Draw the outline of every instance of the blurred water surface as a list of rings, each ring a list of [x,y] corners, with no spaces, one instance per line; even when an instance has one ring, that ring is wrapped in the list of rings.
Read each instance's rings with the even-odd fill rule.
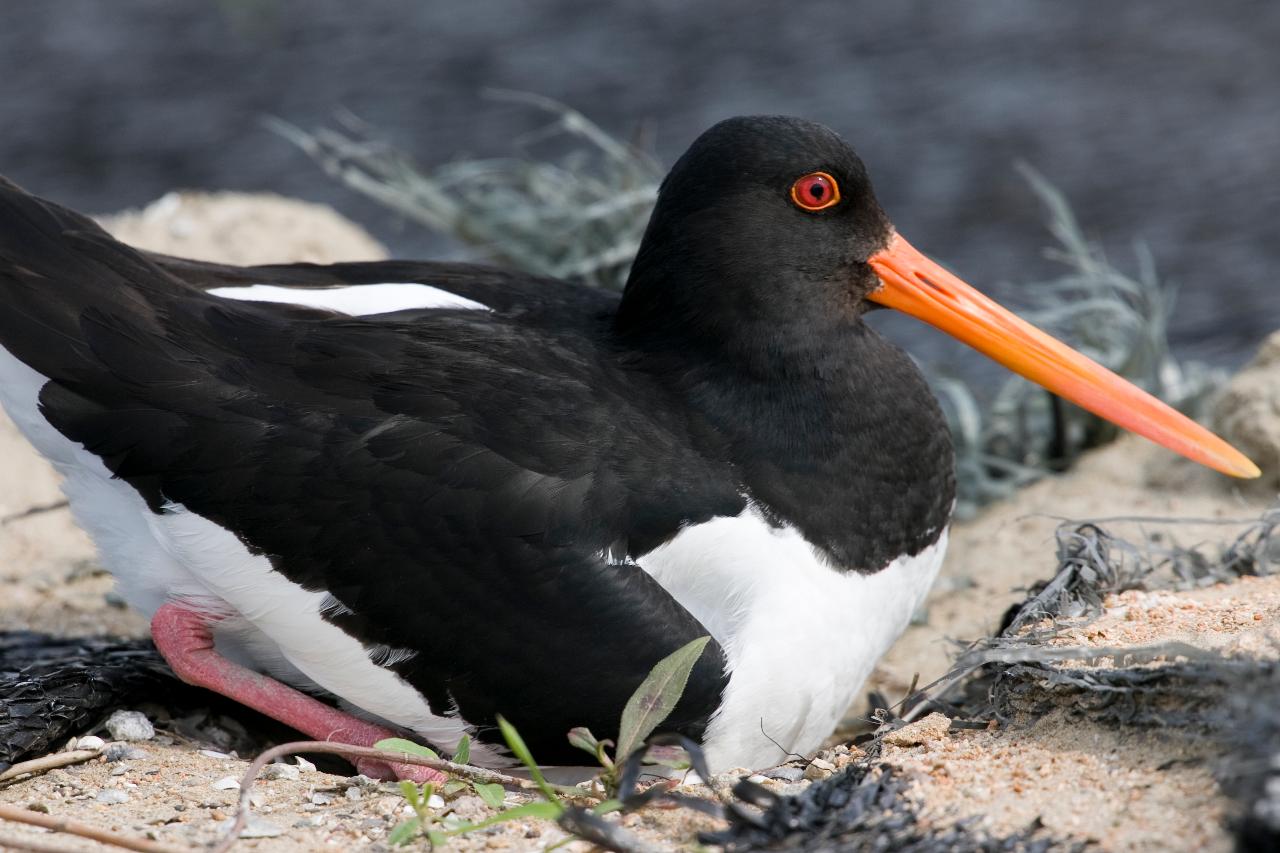
[[[5,5],[0,25],[0,170],[34,191],[87,211],[107,211],[146,202],[174,187],[270,190],[327,202],[369,226],[401,256],[457,252],[327,180],[303,155],[260,125],[268,113],[308,127],[330,121],[338,109],[349,109],[426,162],[510,153],[513,140],[545,120],[525,107],[481,99],[485,86],[516,88],[560,98],[618,134],[643,126],[660,158],[669,163],[707,124],[733,114],[777,112],[816,118],[845,134],[867,161],[882,201],[904,234],[974,282],[1017,304],[1017,284],[1049,273],[1042,211],[1012,165],[1021,158],[1038,168],[1068,195],[1085,225],[1122,267],[1131,267],[1131,241],[1148,243],[1164,276],[1182,287],[1173,335],[1178,354],[1235,365],[1280,323],[1280,239],[1280,4],[1261,1],[1206,4],[1189,0],[1052,4],[1006,0],[858,3],[692,3],[669,0],[616,4],[570,0],[520,4],[486,0],[455,3],[264,0],[176,3],[159,0],[46,0]],[[893,322],[895,335],[936,354],[937,337]]]

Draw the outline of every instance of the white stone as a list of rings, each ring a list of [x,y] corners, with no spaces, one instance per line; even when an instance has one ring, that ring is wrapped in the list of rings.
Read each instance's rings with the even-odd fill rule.
[[[299,767],[292,765],[281,763],[273,763],[268,765],[263,769],[262,778],[268,780],[284,779],[285,780],[296,781],[300,779],[301,771]]]
[[[105,725],[113,740],[127,742],[149,740],[155,736],[155,729],[149,719],[141,712],[128,710],[117,710],[108,718]]]

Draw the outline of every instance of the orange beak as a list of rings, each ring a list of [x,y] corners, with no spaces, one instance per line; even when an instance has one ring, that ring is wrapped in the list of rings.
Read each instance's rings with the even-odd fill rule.
[[[883,284],[867,297],[876,303],[898,310],[929,323],[1042,387],[1104,418],[1199,463],[1234,477],[1258,478],[1260,469],[1239,451],[1203,427],[1122,378],[1011,313],[916,250],[896,233],[887,248],[868,259]]]

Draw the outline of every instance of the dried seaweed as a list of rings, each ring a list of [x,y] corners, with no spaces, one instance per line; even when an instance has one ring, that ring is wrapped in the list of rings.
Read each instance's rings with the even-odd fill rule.
[[[1272,666],[1265,674],[1252,673],[1232,688],[1214,718],[1220,735],[1230,749],[1218,768],[1217,775],[1223,788],[1237,802],[1238,810],[1232,821],[1239,851],[1274,851],[1280,849],[1280,670]]]
[[[962,821],[941,830],[921,825],[916,804],[904,794],[909,785],[888,765],[873,767],[865,763],[852,766],[794,796],[782,796],[745,779],[732,790],[737,802],[726,809],[730,822],[726,830],[701,836],[703,843],[722,846],[728,853],[752,851],[910,851],[914,853],[992,853],[999,851],[1027,851],[1031,853],[1084,849],[1084,844],[1051,838],[1036,825],[1010,836],[993,836],[980,829],[975,820]]]
[[[1187,589],[1275,572],[1280,561],[1280,508],[1277,504],[1252,522],[1186,519],[1199,524],[1248,524],[1229,542],[1180,546],[1164,533],[1149,533],[1141,544],[1112,535],[1104,525],[1119,521],[1176,527],[1178,520],[1143,518],[1096,519],[1061,524],[1057,534],[1059,566],[1052,579],[1033,588],[998,635],[969,645],[949,675],[911,700],[916,707],[944,706],[954,715],[1010,721],[1034,718],[1057,709],[1091,720],[1126,725],[1153,726],[1187,737],[1211,737],[1224,749],[1216,771],[1224,790],[1237,801],[1237,814],[1232,821],[1240,850],[1280,850],[1280,662],[1241,654],[1226,655],[1181,643],[1166,643],[1138,648],[1066,647],[1048,644],[1066,624],[1077,628],[1099,615],[1106,595],[1125,590]]]
[[[1168,528],[1187,523],[1238,525],[1245,522],[1216,519],[1169,519],[1138,517],[1119,517],[1062,523],[1056,530],[1058,568],[1053,578],[1032,588],[1030,596],[1008,620],[1001,634],[990,643],[1017,642],[1024,645],[1039,638],[1024,634],[1033,624],[1056,619],[1077,619],[1100,614],[1105,596],[1131,589],[1187,589],[1233,580],[1246,575],[1269,575],[1280,567],[1280,504],[1270,509],[1227,544],[1203,543],[1187,547],[1167,540],[1167,533],[1153,532],[1140,544],[1112,535],[1101,525],[1122,522],[1154,524]],[[1043,629],[1056,634],[1055,625]]]
[[[55,749],[65,738],[84,729],[117,708],[173,688],[178,682],[150,642],[99,638],[63,639],[28,631],[0,632],[0,770],[29,756]]]
[[[1226,695],[1248,679],[1270,675],[1277,666],[1251,657],[1199,653],[1191,657],[1173,645],[1160,645],[1138,650],[1114,650],[1116,655],[1082,655],[1078,649],[1072,661],[1087,666],[1068,666],[1059,661],[1036,660],[994,667],[990,677],[989,698],[993,715],[1006,721],[1020,716],[1038,717],[1055,709],[1067,709],[1072,714],[1094,720],[1121,724],[1181,728],[1197,733],[1210,732],[1217,728],[1213,720]],[[1111,664],[1118,656],[1123,664]]]

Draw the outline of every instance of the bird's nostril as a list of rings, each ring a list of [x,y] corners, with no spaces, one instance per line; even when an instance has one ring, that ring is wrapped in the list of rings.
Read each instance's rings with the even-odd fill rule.
[[[916,277],[920,282],[941,293],[946,293],[945,289],[939,284],[931,279],[926,275],[922,273],[916,273]]]

